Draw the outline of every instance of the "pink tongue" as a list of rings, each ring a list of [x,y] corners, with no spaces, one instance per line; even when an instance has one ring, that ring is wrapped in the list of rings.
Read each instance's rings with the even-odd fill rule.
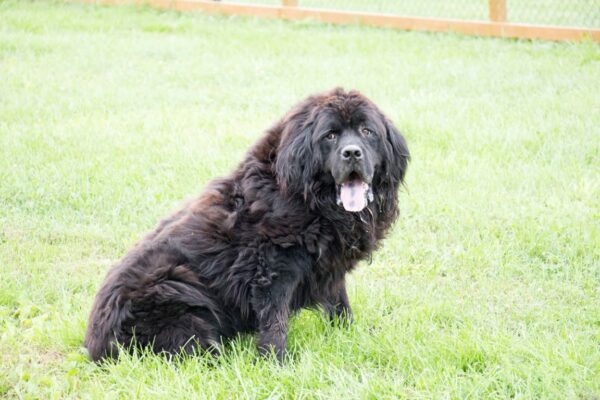
[[[341,186],[340,196],[343,206],[346,211],[357,212],[363,210],[367,205],[367,198],[366,194],[368,189],[368,185],[359,179],[355,179],[344,183]]]

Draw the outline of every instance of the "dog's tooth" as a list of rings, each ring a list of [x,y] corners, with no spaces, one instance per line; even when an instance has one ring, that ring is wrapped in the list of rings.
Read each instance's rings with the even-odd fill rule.
[[[372,188],[370,185],[369,188],[367,195],[368,202],[373,202],[374,198],[374,194],[373,193]]]

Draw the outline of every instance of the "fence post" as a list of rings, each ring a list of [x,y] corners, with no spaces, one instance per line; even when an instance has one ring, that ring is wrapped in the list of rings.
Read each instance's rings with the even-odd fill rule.
[[[298,5],[298,0],[282,0],[282,5],[288,7],[297,7]]]
[[[506,0],[489,0],[489,17],[492,22],[507,22],[507,15]]]

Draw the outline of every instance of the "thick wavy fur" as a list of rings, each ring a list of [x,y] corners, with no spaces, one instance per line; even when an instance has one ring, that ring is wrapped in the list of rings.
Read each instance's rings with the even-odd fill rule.
[[[138,243],[110,270],[95,299],[84,342],[93,361],[117,356],[120,348],[149,347],[157,353],[193,353],[200,348],[210,350],[242,331],[255,333],[260,354],[274,353],[281,361],[285,357],[288,321],[293,312],[305,307],[320,307],[332,318],[353,318],[345,286],[345,276],[361,260],[368,259],[398,215],[397,193],[406,173],[409,154],[405,140],[385,115],[369,100],[358,92],[337,89],[308,98],[297,105],[270,129],[249,151],[244,160],[230,176],[210,182],[199,197],[159,223],[155,230]]]

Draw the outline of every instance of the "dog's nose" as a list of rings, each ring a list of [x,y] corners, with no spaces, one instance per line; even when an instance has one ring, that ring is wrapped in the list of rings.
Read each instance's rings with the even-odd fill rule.
[[[356,145],[346,145],[341,151],[342,159],[345,160],[349,160],[353,159],[358,160],[362,159],[363,154],[362,153],[361,148]]]

